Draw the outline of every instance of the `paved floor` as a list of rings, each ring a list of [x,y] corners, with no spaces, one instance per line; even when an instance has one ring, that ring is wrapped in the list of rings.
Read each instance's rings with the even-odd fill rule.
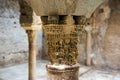
[[[109,71],[97,70],[89,67],[81,66],[80,70],[79,79],[80,80],[120,80],[120,72],[116,71]],[[28,71],[27,67],[28,68],[27,64],[23,64],[19,65],[6,68],[0,69],[0,80],[28,80]],[[47,80],[47,76],[45,67],[45,63],[47,62],[43,61],[38,61],[37,64],[37,80]]]

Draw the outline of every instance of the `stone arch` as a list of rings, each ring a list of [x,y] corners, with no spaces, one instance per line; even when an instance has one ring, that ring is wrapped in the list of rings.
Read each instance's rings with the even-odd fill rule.
[[[110,65],[112,63],[112,61],[111,62],[109,60],[111,60],[111,58],[110,57],[108,58],[109,54],[108,52],[106,52],[106,49],[108,50],[106,46],[107,46],[107,43],[108,43],[107,40],[106,40],[107,38],[106,37],[107,37],[108,31],[110,26],[109,24],[111,23],[109,22],[111,17],[112,17],[111,14],[113,12],[111,11],[112,8],[111,8],[111,1],[113,3],[117,2],[115,1],[115,2],[113,0],[106,0],[104,3],[101,4],[95,11],[93,14],[92,17],[94,19],[93,26],[94,27],[93,33],[92,32],[93,40],[92,41],[93,41],[92,48],[93,48],[93,52],[92,53],[93,53],[93,64],[98,67],[110,67],[111,68],[111,66],[112,66],[112,68],[116,68],[117,66],[112,66],[114,64],[114,65],[119,65],[115,63],[114,60],[112,65]],[[117,61],[118,59],[116,59]],[[113,2],[112,1],[113,1]],[[107,57],[106,56],[107,56]]]
[[[108,67],[114,69],[120,69],[120,62],[119,64],[120,58],[120,45],[119,40],[120,42],[120,35],[119,37],[120,33],[120,25],[119,27],[120,23],[119,20],[120,22],[120,0],[110,0],[111,15],[109,20],[108,23],[109,23],[108,26],[105,37],[105,40],[104,53],[107,66]]]

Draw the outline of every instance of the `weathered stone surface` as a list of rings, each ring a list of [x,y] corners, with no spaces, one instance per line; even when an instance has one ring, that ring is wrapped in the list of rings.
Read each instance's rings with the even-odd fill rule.
[[[94,11],[99,5],[105,1],[106,0],[25,0],[30,2],[30,4],[36,13],[36,14],[40,16],[51,15],[85,15],[86,17],[90,17]]]
[[[120,75],[119,71],[107,70],[99,70],[89,67],[84,66],[80,66],[79,73],[80,73],[79,76],[79,80],[120,80]],[[0,80],[28,80],[28,68],[27,70],[28,64],[22,64],[20,65],[14,66],[6,68],[0,69]],[[47,77],[46,67],[45,69],[46,62],[44,61],[38,61],[37,64],[37,73],[36,71],[37,75],[36,73],[37,79],[35,80],[49,80],[47,79],[48,75]]]
[[[93,38],[92,42],[93,40],[92,44],[93,42],[92,49],[93,47],[92,52],[92,61],[94,65],[98,67],[105,66],[106,66],[105,60],[104,55],[105,57],[104,52],[104,47],[103,49],[105,42],[105,37],[107,29],[109,26],[108,27],[108,22],[110,15],[110,9],[108,0],[106,0],[106,2],[99,7],[95,12],[93,15],[94,20],[93,29],[94,27],[92,35],[93,36],[92,40]]]
[[[120,69],[120,6],[119,8],[120,1],[118,0],[114,0],[117,2],[113,2],[111,3],[115,5],[116,6],[112,7],[112,10],[111,17],[109,21],[109,26],[106,33],[105,42],[106,42],[105,45],[105,52],[104,50],[106,59],[106,65],[110,67],[110,68],[119,69]]]
[[[120,1],[117,0],[113,1],[111,0],[110,5],[111,6],[109,7],[105,4],[103,4],[98,11],[97,15],[96,13],[95,22],[96,28],[93,34],[93,64],[98,67],[108,67],[114,69],[120,69],[120,62],[119,64],[120,58],[120,53],[119,55],[120,49],[120,43],[119,45],[120,38],[119,25],[120,15],[119,8],[120,10],[118,3],[120,3]],[[111,7],[111,16],[110,13],[110,9]]]
[[[20,14],[21,12],[20,17],[20,23],[23,24],[21,23],[28,24],[32,24],[33,20],[33,10],[25,0],[19,0],[20,10]]]
[[[19,5],[18,0],[0,0],[0,66],[3,66],[16,63],[21,63],[27,61],[28,57],[28,44],[27,33],[26,35],[25,30],[21,27],[20,22],[20,9]],[[42,43],[41,44],[42,40],[42,30],[40,30],[39,33],[38,37],[39,37],[37,41],[37,47],[41,49],[42,45],[41,47]],[[38,59],[40,59],[39,57],[39,53],[38,55]]]
[[[79,70],[79,64],[74,65],[71,66],[63,65],[56,66],[52,65],[46,65],[47,70],[48,74],[48,80],[78,80],[79,72],[78,74]]]
[[[25,61],[27,58],[27,38],[25,32],[21,27],[19,23],[19,17],[20,13],[19,10],[19,6],[18,1],[14,0],[3,0],[5,1],[0,0],[0,65],[3,65],[4,67],[4,63],[6,66],[6,64],[17,63]]]

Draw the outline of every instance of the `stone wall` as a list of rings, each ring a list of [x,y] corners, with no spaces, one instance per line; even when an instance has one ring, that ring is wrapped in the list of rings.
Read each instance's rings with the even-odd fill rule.
[[[26,35],[25,30],[21,27],[20,22],[20,7],[18,1],[19,0],[0,0],[0,67],[3,67],[10,64],[22,63],[27,61],[28,57],[28,46],[27,33]],[[39,39],[38,37],[37,43],[38,48],[40,48],[41,50],[42,33],[41,29],[38,35]],[[39,58],[39,53],[38,55],[38,60]],[[41,52],[40,50],[39,52]]]
[[[95,27],[96,29],[94,30],[92,36],[93,34],[93,42],[92,51],[93,49],[92,54],[93,54],[92,61],[94,66],[99,67],[103,67],[115,69],[120,69],[120,62],[119,64],[120,58],[120,42],[119,44],[120,38],[120,33],[119,29],[120,29],[119,25],[120,25],[119,23],[120,19],[120,5],[119,7],[120,1],[118,0],[109,0],[109,2],[107,3],[102,4],[95,12],[95,18],[94,16],[95,22]]]
[[[92,19],[93,17],[93,23],[92,40],[92,51],[91,55],[92,61],[92,66],[94,66],[98,68],[104,68],[102,67],[113,69],[120,69],[120,62],[119,64],[120,58],[120,42],[119,44],[120,38],[120,26],[119,28],[120,22],[119,24],[120,18],[120,0],[106,0],[106,2],[104,3],[96,9],[96,10],[93,14]],[[78,59],[80,63],[85,65],[86,63],[86,58],[87,60],[86,53],[86,42],[79,45],[79,51],[80,51]]]
[[[105,60],[104,56],[105,56],[103,52],[104,52],[104,49],[103,49],[105,42],[105,38],[104,40],[106,33],[107,29],[109,26],[108,25],[108,21],[110,17],[111,9],[110,10],[109,0],[105,0],[107,1],[103,3],[93,14],[93,18],[94,20],[93,25],[92,40],[92,52],[93,56],[92,57],[92,61],[93,65],[98,67],[105,66],[106,66]]]
[[[120,69],[120,0],[113,0],[115,1],[112,0],[111,1],[110,6],[111,4],[110,8],[111,6],[111,16],[109,20],[108,28],[105,36],[105,42],[104,51],[105,59],[107,67],[114,69]]]

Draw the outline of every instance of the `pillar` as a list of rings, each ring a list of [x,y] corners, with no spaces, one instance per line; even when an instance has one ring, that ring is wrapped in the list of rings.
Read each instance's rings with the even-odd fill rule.
[[[91,66],[91,57],[92,45],[92,40],[91,42],[92,38],[91,34],[92,28],[89,24],[88,27],[87,25],[85,29],[87,33],[87,49],[86,47],[87,52],[85,53],[87,53],[87,57],[86,64],[89,66]]]
[[[28,36],[29,52],[29,56],[28,63],[29,68],[28,69],[28,80],[36,80],[36,41],[37,35],[39,28],[34,27],[30,26],[32,27],[24,27]]]
[[[63,17],[56,15],[58,16],[54,15],[56,16],[48,16],[48,20],[44,17],[41,18],[43,23],[44,23],[42,28],[45,33],[46,37],[46,43],[48,47],[48,56],[51,63],[47,64],[46,67],[48,75],[48,80],[78,80],[79,72],[79,65],[77,61],[78,52],[77,47],[78,39],[77,32],[75,30],[75,21],[72,15],[65,16],[61,16]],[[48,21],[50,22],[48,24],[47,20]],[[59,18],[63,18],[62,20]]]

